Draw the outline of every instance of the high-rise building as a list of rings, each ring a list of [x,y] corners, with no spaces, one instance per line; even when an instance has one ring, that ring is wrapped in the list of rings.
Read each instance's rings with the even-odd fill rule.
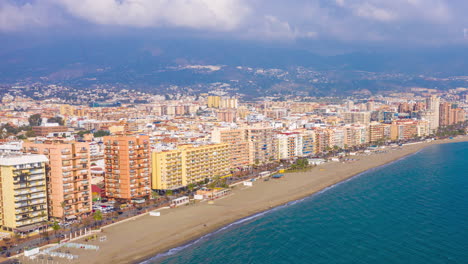
[[[276,134],[273,128],[261,127],[256,128],[254,127],[245,128],[245,138],[249,145],[249,154],[250,164],[258,164],[267,163],[272,161],[277,160],[278,155],[277,144],[275,141]]]
[[[314,135],[315,149],[315,153],[313,154],[324,153],[328,148],[333,148],[334,144],[334,131],[330,129],[324,128],[318,128],[313,130]]]
[[[221,109],[216,112],[216,115],[219,121],[233,123],[237,121],[237,112],[234,110],[229,109],[225,109],[221,110]]]
[[[152,188],[156,190],[174,190],[182,188],[192,184],[202,182],[206,179],[212,179],[220,177],[228,176],[230,172],[230,152],[228,144],[211,144],[213,145],[194,146],[186,145],[180,146],[174,150],[165,151],[152,153]]]
[[[439,125],[439,117],[440,113],[439,109],[440,105],[440,98],[439,98],[435,95],[429,96],[431,97],[426,98],[426,106],[427,110],[432,112],[433,114],[431,120],[427,120],[431,123],[431,130],[433,130],[434,131],[438,129]]]
[[[208,96],[207,107],[212,108],[219,108],[221,103],[221,97],[219,96]]]
[[[344,122],[348,124],[350,124],[357,123],[366,125],[370,123],[370,112],[346,112],[344,113],[343,114]]]
[[[401,113],[407,113],[411,112],[412,108],[411,105],[406,102],[402,102],[404,103],[399,104],[398,108],[398,112]]]
[[[245,138],[245,129],[214,129],[212,132],[212,142],[217,143],[225,143],[229,145],[230,158],[231,162],[231,168],[242,168],[247,166],[250,164],[249,153],[249,144]]]
[[[41,143],[25,142],[23,146],[24,151],[28,153],[43,154],[47,156],[50,161],[46,164],[47,170],[48,200],[48,206],[49,216],[56,218],[74,219],[92,213],[92,207],[91,179],[90,170],[90,161],[89,144],[86,142],[74,142],[70,143],[58,142],[45,142]]]
[[[0,157],[0,223],[2,230],[13,231],[19,233],[28,233],[44,226],[48,218],[45,164],[48,160],[45,155],[21,154],[10,154],[1,156]]]
[[[368,143],[367,126],[363,125],[355,124],[353,125],[348,125],[344,127],[344,145],[348,146],[349,147],[362,145]]]
[[[104,136],[106,173],[105,174],[105,186],[106,196],[111,198],[128,200],[138,198],[143,198],[147,197],[151,194],[150,181],[150,153],[149,136],[143,136]]]
[[[452,106],[450,103],[446,102],[442,103],[441,102],[439,109],[439,125],[442,126],[446,126],[450,124],[450,114],[452,107]]]
[[[390,138],[393,140],[406,140],[411,139],[417,137],[425,136],[429,135],[430,131],[430,122],[423,120],[396,120],[392,122],[390,130]]]
[[[224,98],[226,99],[221,99],[220,102],[219,107],[222,108],[237,108],[238,106],[238,100],[235,98]]]
[[[308,155],[313,155],[315,151],[314,136],[313,132],[309,131],[304,131],[306,132],[302,133],[302,140],[303,144],[302,151],[303,155],[307,156]]]
[[[456,124],[462,122],[464,122],[466,117],[466,114],[464,110],[460,108],[454,108],[456,109],[451,109],[450,115],[449,116],[450,124]]]
[[[424,103],[425,102],[416,102],[413,107],[413,111],[421,111],[426,109],[426,107]]]
[[[369,126],[369,142],[374,143],[379,141],[388,140],[390,139],[390,126],[391,125],[382,123],[376,122],[372,122]]]
[[[289,159],[303,156],[303,139],[301,134],[297,133],[282,133],[277,135],[277,139],[278,145],[277,150],[278,148],[278,158],[276,159]]]

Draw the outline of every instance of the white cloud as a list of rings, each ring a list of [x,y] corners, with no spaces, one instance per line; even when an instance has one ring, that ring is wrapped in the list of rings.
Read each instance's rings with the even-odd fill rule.
[[[25,29],[31,26],[45,27],[58,21],[58,17],[50,17],[48,14],[49,7],[45,4],[36,2],[30,3],[25,3],[20,5],[7,1],[0,1],[0,31],[16,31]]]
[[[368,3],[365,3],[356,7],[355,7],[354,11],[356,15],[362,17],[375,20],[387,22],[390,21],[397,19],[397,15],[392,12],[392,11],[384,9],[385,8],[380,8]]]
[[[64,7],[69,13],[73,15],[94,23],[108,25],[123,25],[141,27],[180,27],[226,31],[234,29],[238,26],[249,13],[249,7],[241,0],[136,0],[52,0]]]
[[[468,18],[463,11],[468,9],[468,1],[464,0],[334,0],[330,1],[308,0],[285,1],[281,0],[20,0],[0,0],[0,32],[42,28],[69,28],[81,26],[87,27],[96,25],[121,26],[132,28],[161,28],[198,30],[202,33],[229,34],[230,36],[247,37],[254,39],[294,40],[300,38],[321,38],[351,41],[380,41],[415,38],[463,38],[459,31],[467,26]],[[61,25],[67,23],[67,27]]]
[[[301,30],[296,27],[291,26],[289,22],[284,21],[275,16],[271,15],[265,15],[262,20],[258,21],[258,26],[250,28],[248,31],[248,35],[251,37],[256,36],[257,38],[260,37],[266,39],[275,39],[279,40],[288,41],[294,40],[298,38],[317,38],[317,32],[313,31],[309,31]]]

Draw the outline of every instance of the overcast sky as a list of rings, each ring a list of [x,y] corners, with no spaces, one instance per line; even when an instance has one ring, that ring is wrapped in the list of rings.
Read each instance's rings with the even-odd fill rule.
[[[275,42],[287,41],[328,40],[351,43],[393,43],[430,44],[434,45],[460,43],[468,43],[468,0],[0,0],[0,37],[10,35],[25,35],[33,33],[62,34],[91,31],[100,32],[110,31],[115,32],[134,31],[155,29],[158,34],[185,34],[210,37],[214,36]]]

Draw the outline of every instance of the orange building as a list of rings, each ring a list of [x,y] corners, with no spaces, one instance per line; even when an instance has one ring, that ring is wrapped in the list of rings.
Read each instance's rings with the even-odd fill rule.
[[[67,132],[68,130],[69,129],[65,126],[34,126],[33,125],[32,130],[36,136],[50,136],[48,135],[55,136],[60,136]]]
[[[424,120],[396,120],[391,123],[390,129],[390,138],[393,140],[406,140],[414,138],[420,136],[428,136],[430,132],[429,126],[429,122]]]
[[[92,209],[92,205],[89,146],[87,142],[78,142],[68,143],[47,141],[43,143],[24,142],[23,147],[25,152],[30,153],[43,154],[47,156],[49,160],[47,167],[48,202],[49,212],[49,216],[56,218],[74,219],[82,215],[91,213]]]
[[[104,136],[105,152],[105,162],[106,166],[105,183],[106,196],[111,198],[128,200],[138,198],[147,197],[151,194],[150,183],[150,153],[149,136]]]
[[[245,130],[241,129],[215,129],[212,133],[212,141],[216,143],[225,143],[229,144],[230,159],[232,168],[241,168],[250,165],[249,154],[249,143],[245,139]]]
[[[450,114],[452,106],[450,103],[444,102],[446,103],[441,103],[439,109],[440,113],[439,117],[440,119],[439,124],[440,122],[440,126],[446,126],[450,124]]]
[[[390,126],[391,125],[377,122],[372,122],[369,126],[369,142],[373,143],[376,142],[390,139]]]
[[[463,109],[459,108],[453,108],[452,104],[446,102],[441,104],[440,105],[439,109],[440,113],[439,115],[440,121],[440,126],[445,126],[452,125],[457,123],[462,122],[465,120],[465,113]]]

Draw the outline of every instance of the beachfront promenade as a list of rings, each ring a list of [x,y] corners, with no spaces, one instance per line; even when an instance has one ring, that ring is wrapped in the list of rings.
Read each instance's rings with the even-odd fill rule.
[[[305,172],[287,173],[282,179],[276,180],[254,182],[253,187],[237,186],[233,189],[232,194],[210,204],[203,202],[161,211],[161,216],[153,216],[145,215],[123,223],[103,228],[103,233],[106,237],[106,242],[95,241],[85,242],[81,239],[76,243],[86,243],[99,246],[99,251],[76,252],[79,258],[68,263],[131,263],[165,251],[199,237],[237,220],[282,204],[305,197],[374,167],[380,166],[414,153],[430,145],[454,142],[467,141],[467,136],[451,139],[425,142],[392,148],[387,147],[385,151],[369,155],[365,154],[354,156],[352,162],[329,162],[311,169]]]

